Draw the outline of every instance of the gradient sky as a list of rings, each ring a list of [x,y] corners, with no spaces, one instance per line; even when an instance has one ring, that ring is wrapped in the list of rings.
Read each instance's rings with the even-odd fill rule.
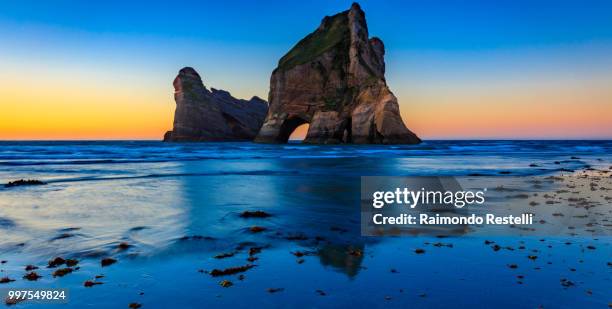
[[[349,8],[351,1],[183,1],[145,2],[105,1],[96,4],[85,1],[0,1],[0,139],[160,139],[165,131],[171,129],[174,109],[172,81],[182,66],[194,66],[207,86],[229,90],[235,97],[248,98],[254,95],[267,98],[270,75],[280,57],[300,39],[315,29],[323,17]],[[612,1],[383,1],[360,1],[366,14],[371,36],[379,36],[386,45],[387,82],[398,98],[403,118],[410,129],[425,139],[465,138],[612,138]]]

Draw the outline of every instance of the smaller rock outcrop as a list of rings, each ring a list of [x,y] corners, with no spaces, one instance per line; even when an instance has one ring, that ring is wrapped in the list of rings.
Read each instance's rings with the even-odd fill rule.
[[[185,67],[179,71],[178,75],[173,82],[176,107],[173,130],[165,133],[163,141],[251,141],[257,134],[267,113],[268,105],[266,101],[255,96],[248,101],[235,98],[227,91],[214,89],[209,90],[205,87],[199,74],[192,67]]]

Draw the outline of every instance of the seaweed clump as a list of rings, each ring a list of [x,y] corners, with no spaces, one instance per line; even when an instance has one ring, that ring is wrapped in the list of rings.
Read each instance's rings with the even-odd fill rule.
[[[245,211],[240,214],[240,217],[245,218],[266,218],[271,216],[270,214],[263,211],[258,210],[256,211]]]
[[[73,269],[69,267],[65,268],[62,268],[57,270],[52,273],[53,277],[62,277],[73,272]]]
[[[66,263],[66,260],[60,257],[56,257],[48,262],[48,268],[54,268],[58,266],[62,265]]]
[[[222,270],[218,269],[214,269],[208,273],[210,274],[210,275],[214,277],[229,275],[244,272],[256,266],[248,263],[247,265],[227,268]]]
[[[109,266],[117,262],[117,260],[113,258],[105,258],[101,260],[101,266],[104,267]]]
[[[33,271],[30,272],[23,276],[24,279],[31,281],[35,281],[42,277],[37,273]]]
[[[36,185],[42,185],[47,184],[44,182],[39,180],[33,179],[22,179],[10,182],[4,184],[5,189],[6,188],[19,186]]]

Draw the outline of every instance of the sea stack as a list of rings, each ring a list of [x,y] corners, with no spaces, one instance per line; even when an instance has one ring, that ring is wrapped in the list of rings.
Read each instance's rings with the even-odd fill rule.
[[[199,74],[192,67],[185,67],[179,71],[178,75],[173,82],[176,107],[173,130],[165,133],[163,141],[252,141],[261,127],[268,108],[267,102],[255,96],[248,101],[234,98],[228,91],[213,89],[209,90],[205,87]]]
[[[304,142],[320,144],[346,143],[365,144],[415,144],[421,141],[414,133],[407,129],[400,115],[397,99],[389,89],[385,81],[384,44],[379,38],[369,38],[365,15],[358,4],[354,3],[350,9],[330,17],[326,16],[316,30],[301,40],[285,55],[279,60],[278,67],[273,71],[270,82],[269,109],[263,125],[256,138],[256,142],[275,143],[285,143],[295,128],[304,123],[309,123],[309,128]]]

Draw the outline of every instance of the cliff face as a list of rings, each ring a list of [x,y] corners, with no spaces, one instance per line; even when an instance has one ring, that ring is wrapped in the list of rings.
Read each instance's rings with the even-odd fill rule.
[[[386,84],[385,78],[384,47],[383,42],[377,38],[369,38],[365,15],[356,2],[349,10],[323,19],[318,29],[304,38],[284,56],[280,60],[271,77],[269,98],[270,106],[264,123],[256,139],[258,142],[281,143],[287,142],[289,136],[297,126],[306,123],[310,124],[304,143],[355,143],[410,144],[419,143],[420,139],[405,127],[400,115],[397,100]]]
[[[253,140],[262,124],[268,108],[267,102],[255,96],[250,101],[233,98],[227,91],[213,89],[209,90],[203,85],[200,75],[192,68],[186,67],[181,69],[174,81],[176,107],[173,130],[167,132],[164,136],[164,141],[228,141]]]

